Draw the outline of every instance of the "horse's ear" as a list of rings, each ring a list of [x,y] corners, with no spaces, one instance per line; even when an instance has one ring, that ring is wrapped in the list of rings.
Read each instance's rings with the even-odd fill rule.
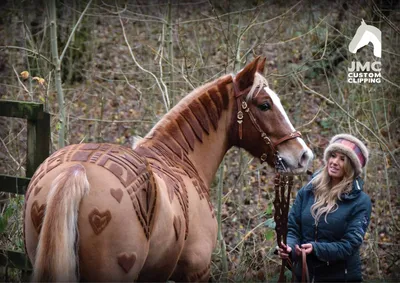
[[[235,78],[236,81],[240,90],[243,90],[247,88],[253,84],[254,80],[255,73],[257,72],[258,68],[258,64],[260,57],[261,56],[257,56],[252,62],[245,66],[245,68],[238,73]]]
[[[257,71],[261,74],[265,73],[264,72],[266,60],[266,57],[262,57],[264,58],[260,61],[259,62],[257,67]]]

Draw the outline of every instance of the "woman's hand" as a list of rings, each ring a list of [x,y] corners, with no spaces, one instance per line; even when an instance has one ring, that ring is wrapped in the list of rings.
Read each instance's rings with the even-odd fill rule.
[[[282,242],[281,243],[281,247],[276,246],[278,253],[278,255],[283,259],[288,259],[289,257],[289,255],[292,251],[291,247],[286,245]],[[306,254],[308,254],[312,253],[313,249],[313,247],[311,243],[306,243],[308,244],[302,244],[300,248],[299,245],[296,245],[295,248],[295,252],[297,256],[301,256],[302,250],[305,250]]]
[[[301,245],[301,249],[302,249],[305,250],[305,251],[307,255],[311,253],[312,253],[313,249],[313,247],[311,243],[306,243],[308,244],[303,244]],[[301,252],[301,251],[300,249],[300,254]],[[297,248],[296,251],[297,253]]]
[[[292,251],[291,247],[290,247],[286,245],[282,242],[281,243],[281,247],[278,247],[277,245],[278,255],[283,259],[288,259],[289,257],[290,252]]]
[[[295,252],[297,256],[301,256],[302,250],[299,246],[300,245],[296,245],[295,248]]]

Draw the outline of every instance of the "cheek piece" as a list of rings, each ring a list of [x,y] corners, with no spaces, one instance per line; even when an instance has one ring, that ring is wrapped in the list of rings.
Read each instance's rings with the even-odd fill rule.
[[[234,86],[235,96],[237,104],[237,119],[238,127],[239,143],[243,136],[243,126],[244,112],[247,113],[253,125],[260,134],[262,138],[269,148],[269,153],[267,152],[262,153],[259,157],[263,164],[267,159],[269,154],[274,154],[274,159],[275,169],[283,172],[287,172],[288,170],[282,158],[276,148],[280,144],[286,141],[302,136],[299,131],[294,131],[287,134],[275,142],[272,142],[266,133],[262,130],[247,104],[243,99],[243,94],[248,92],[250,89],[250,87],[244,90],[240,91],[238,86],[235,80],[233,84]]]

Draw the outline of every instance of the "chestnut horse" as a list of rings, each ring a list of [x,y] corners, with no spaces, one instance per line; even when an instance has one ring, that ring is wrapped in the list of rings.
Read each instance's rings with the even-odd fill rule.
[[[24,214],[24,236],[26,251],[34,267],[33,281],[209,281],[211,257],[217,239],[217,224],[210,198],[209,188],[222,158],[230,147],[239,146],[282,172],[300,173],[305,172],[313,155],[297,131],[293,127],[285,113],[278,97],[268,86],[266,79],[262,75],[266,60],[257,57],[235,76],[226,75],[193,91],[163,117],[145,137],[132,149],[117,145],[103,143],[70,145],[57,151],[44,161],[31,180],[26,195]]]

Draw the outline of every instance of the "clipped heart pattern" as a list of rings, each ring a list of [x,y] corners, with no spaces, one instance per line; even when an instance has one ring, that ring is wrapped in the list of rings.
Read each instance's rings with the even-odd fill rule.
[[[110,192],[111,194],[118,202],[119,204],[121,201],[123,196],[123,192],[122,189],[118,188],[118,189],[111,188]]]
[[[31,218],[33,225],[39,235],[42,227],[45,211],[46,205],[44,204],[43,203],[40,207],[39,205],[37,200],[32,204],[31,211]]]
[[[136,260],[136,253],[133,252],[128,254],[129,253],[124,252],[124,253],[119,254],[117,260],[118,258],[118,263],[125,272],[128,273],[133,266]]]
[[[94,208],[92,212],[89,215],[89,221],[95,234],[98,235],[103,231],[111,220],[111,212],[108,210],[102,213],[96,208]]]

